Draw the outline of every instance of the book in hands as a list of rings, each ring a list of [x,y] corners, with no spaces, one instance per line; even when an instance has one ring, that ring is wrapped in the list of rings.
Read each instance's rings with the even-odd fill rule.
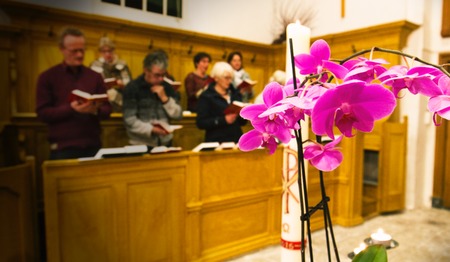
[[[238,101],[234,101],[228,105],[226,109],[225,107],[224,113],[225,115],[230,114],[239,114],[242,108],[243,108],[248,104]]]
[[[115,88],[118,89],[116,88],[121,88],[121,87],[118,82],[118,79],[117,79],[113,77],[111,78],[105,78],[104,80],[105,86],[106,84],[107,89]]]
[[[245,90],[247,93],[247,91],[251,91],[251,88],[258,83],[256,82],[258,81],[254,81],[249,79],[246,79],[242,81],[237,87],[237,89],[241,90]]]
[[[151,149],[150,153],[152,154],[163,153],[175,152],[179,152],[183,149],[180,147],[170,147],[162,146],[158,146]]]
[[[167,134],[173,133],[174,131],[183,127],[182,125],[171,125],[165,122],[161,121],[153,121],[151,124],[154,126],[161,128],[166,131]]]
[[[108,97],[106,93],[102,94],[92,94],[82,91],[78,89],[74,89],[76,90],[73,90],[69,98],[70,102],[74,101],[85,102],[89,101],[98,102],[103,102],[108,101]]]
[[[165,82],[171,85],[174,89],[176,92],[181,86],[181,82],[178,81],[174,81],[166,77],[164,77],[164,82]]]

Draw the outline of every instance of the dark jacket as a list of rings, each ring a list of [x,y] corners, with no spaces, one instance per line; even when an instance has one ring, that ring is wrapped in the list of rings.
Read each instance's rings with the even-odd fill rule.
[[[239,116],[234,123],[228,124],[225,119],[224,111],[229,105],[227,101],[219,94],[214,90],[215,82],[214,82],[209,85],[207,90],[200,95],[197,107],[197,114],[196,123],[198,128],[206,130],[205,137],[205,142],[233,142],[237,143],[240,137],[243,133],[241,127],[246,124],[246,120]],[[229,90],[231,101],[242,101],[242,97],[240,93],[230,86]]]

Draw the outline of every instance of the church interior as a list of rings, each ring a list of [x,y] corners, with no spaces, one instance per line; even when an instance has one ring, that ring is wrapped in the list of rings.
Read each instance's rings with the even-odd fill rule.
[[[77,159],[63,160],[49,160],[48,127],[36,117],[36,82],[41,72],[62,61],[57,44],[58,32],[67,25],[76,26],[84,32],[87,44],[84,58],[86,63],[96,60],[98,40],[106,35],[117,44],[117,54],[126,61],[134,78],[142,73],[142,59],[152,50],[164,49],[170,58],[168,70],[179,82],[193,70],[192,56],[199,51],[210,53],[213,62],[224,61],[229,53],[235,50],[242,52],[246,71],[257,81],[253,91],[260,94],[274,70],[285,70],[287,55],[286,35],[284,31],[276,37],[261,37],[253,41],[239,34],[229,35],[234,30],[202,30],[200,24],[209,23],[200,19],[202,12],[208,12],[207,5],[217,5],[216,12],[223,7],[210,1],[143,1],[144,9],[157,2],[166,13],[170,4],[177,3],[179,10],[161,19],[158,13],[145,21],[117,16],[117,10],[131,8],[125,3],[141,1],[111,0],[81,1],[67,6],[49,1],[20,0],[0,2],[0,96],[4,98],[0,106],[0,261],[234,261],[281,261],[280,238],[282,231],[282,196],[287,188],[283,180],[284,158],[293,152],[281,144],[273,156],[262,150],[242,152],[237,149],[208,152],[191,151],[204,140],[204,131],[197,128],[194,113],[187,113],[170,124],[184,126],[174,132],[173,146],[182,148],[182,152],[81,161]],[[393,214],[400,217],[393,224],[411,223],[409,230],[413,232],[436,215],[433,230],[447,232],[450,204],[450,127],[446,119],[436,128],[424,101],[414,97],[406,97],[389,117],[376,122],[372,133],[359,132],[352,138],[345,138],[340,144],[345,160],[338,169],[324,173],[330,213],[337,232],[349,245],[348,236],[357,236],[359,245],[361,235],[372,229],[364,226]],[[362,49],[369,49],[374,46],[414,53],[437,64],[449,66],[450,60],[450,0],[422,1],[417,5],[405,0],[394,4],[403,11],[394,19],[358,22],[370,10],[356,0],[326,1],[297,18],[312,28],[310,43],[322,38],[329,43],[333,57],[347,57]],[[101,121],[103,148],[125,147],[129,143],[121,112],[113,112],[109,119]],[[307,182],[310,202],[319,202],[321,183],[317,170],[308,165]],[[261,14],[270,13],[278,5],[295,2],[300,5],[315,1],[264,0]],[[323,211],[319,210],[311,219],[311,228],[315,235],[324,229]],[[332,5],[340,26],[339,30],[321,20],[329,18],[324,4]],[[407,261],[404,255],[394,255],[409,246],[400,241],[398,247],[392,250],[393,261]],[[189,12],[195,12],[198,28],[188,23],[176,27],[185,18],[189,21]],[[393,64],[400,64],[404,61],[394,54],[383,58]],[[186,91],[180,87],[181,107],[187,108]],[[448,238],[442,237],[429,245],[448,246]],[[445,254],[434,254],[437,262],[450,256],[448,247]],[[421,17],[400,16],[410,8]],[[419,211],[423,220],[411,220]],[[245,255],[262,249],[263,255]],[[226,1],[235,8],[241,1]],[[281,27],[295,21],[290,16]],[[353,250],[341,250],[341,258]],[[259,23],[249,17],[245,23]],[[251,0],[252,5],[260,4],[259,0]],[[402,214],[414,214],[406,219]],[[383,0],[381,5],[393,2]],[[248,15],[252,10],[241,11]]]

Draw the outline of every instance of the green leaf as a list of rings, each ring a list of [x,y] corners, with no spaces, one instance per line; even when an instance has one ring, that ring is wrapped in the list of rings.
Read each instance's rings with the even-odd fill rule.
[[[387,262],[387,255],[386,248],[382,245],[371,245],[364,250],[359,253],[353,258],[352,262]]]

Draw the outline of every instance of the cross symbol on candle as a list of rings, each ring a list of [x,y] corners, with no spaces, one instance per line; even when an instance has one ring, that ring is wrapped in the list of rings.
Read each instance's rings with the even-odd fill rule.
[[[285,151],[287,151],[287,164],[286,177],[282,174],[283,184],[282,186],[283,190],[283,194],[285,194],[285,208],[284,213],[287,214],[289,213],[289,200],[290,196],[298,203],[300,202],[299,201],[295,194],[291,191],[290,186],[294,184],[297,181],[298,177],[297,161],[298,157],[295,151],[289,148]],[[291,155],[295,160],[293,167],[290,167],[289,162]],[[290,174],[294,171],[294,175],[290,178]]]

